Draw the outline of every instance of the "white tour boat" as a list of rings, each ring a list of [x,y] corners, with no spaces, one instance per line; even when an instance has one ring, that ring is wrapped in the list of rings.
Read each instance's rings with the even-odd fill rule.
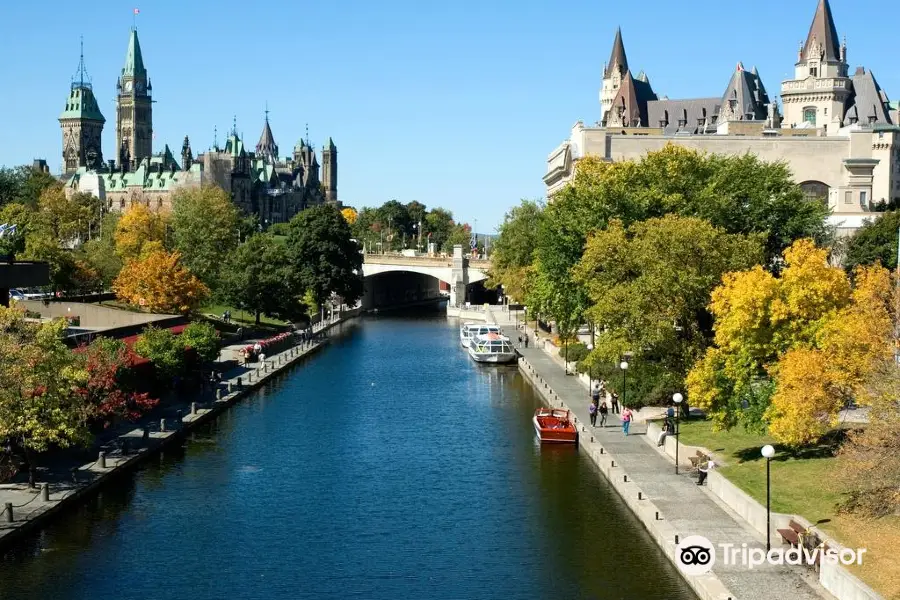
[[[471,340],[480,335],[485,335],[492,333],[502,335],[501,328],[495,324],[469,323],[465,323],[460,330],[460,340],[463,347],[466,348],[470,347]]]
[[[497,333],[486,333],[488,334],[474,336],[471,340],[468,349],[469,354],[476,362],[487,363],[508,363],[516,360],[517,354],[511,342],[508,338]]]

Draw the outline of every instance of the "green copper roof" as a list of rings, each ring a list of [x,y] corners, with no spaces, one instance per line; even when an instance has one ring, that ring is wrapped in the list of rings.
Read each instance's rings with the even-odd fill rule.
[[[125,65],[122,72],[122,76],[139,77],[146,77],[146,71],[144,66],[139,42],[136,29],[131,30],[128,46]]]
[[[73,85],[66,103],[65,109],[58,119],[82,119],[98,121],[105,123],[105,119],[101,113],[97,102],[92,92],[91,88],[87,85],[78,85]]]

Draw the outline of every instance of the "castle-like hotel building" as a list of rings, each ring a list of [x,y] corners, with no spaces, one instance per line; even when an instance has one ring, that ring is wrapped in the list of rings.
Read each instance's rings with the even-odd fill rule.
[[[876,215],[875,206],[900,198],[900,117],[871,72],[860,67],[849,73],[846,42],[840,43],[828,0],[820,0],[809,33],[797,56],[794,77],[781,83],[781,109],[767,91],[755,67],[748,71],[739,62],[721,97],[674,100],[657,96],[643,71],[634,76],[626,57],[621,31],[617,31],[610,60],[605,67],[600,99],[602,119],[592,128],[576,122],[569,138],[550,154],[544,180],[549,198],[572,180],[575,162],[590,154],[612,161],[637,159],[670,143],[712,153],[739,154],[750,152],[767,161],[786,161],[808,197],[826,199],[832,211],[831,221],[841,234],[848,234]]]
[[[291,157],[282,160],[266,115],[262,133],[254,152],[246,149],[235,126],[219,148],[217,141],[209,151],[194,156],[189,138],[185,135],[179,159],[175,157],[167,144],[160,153],[153,154],[152,84],[143,60],[137,30],[133,28],[130,33],[124,66],[116,84],[116,159],[104,161],[102,153],[102,133],[105,122],[84,67],[83,55],[59,121],[62,132],[63,179],[68,193],[89,192],[100,198],[110,210],[121,210],[139,202],[155,210],[170,210],[173,195],[179,188],[215,184],[229,192],[235,204],[248,213],[257,214],[262,222],[274,223],[286,221],[305,208],[325,202],[339,203],[337,196],[337,150],[330,137],[322,151],[322,178],[317,156],[308,140],[300,140],[295,146]]]

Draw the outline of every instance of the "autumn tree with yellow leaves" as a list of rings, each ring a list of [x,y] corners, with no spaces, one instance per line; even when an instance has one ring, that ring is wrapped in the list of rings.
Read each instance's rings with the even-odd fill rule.
[[[117,224],[115,234],[115,241],[116,253],[125,261],[138,258],[143,253],[164,249],[166,230],[166,216],[152,211],[142,204],[134,204],[122,215]]]
[[[152,312],[171,313],[187,313],[199,307],[211,291],[180,262],[180,253],[170,253],[163,250],[153,250],[136,259],[128,261],[114,282],[113,288],[119,299],[134,306],[138,306]]]
[[[878,364],[890,355],[892,330],[890,274],[879,266],[858,268],[851,279],[841,269],[827,265],[827,251],[806,240],[799,240],[784,252],[785,268],[778,277],[760,268],[726,274],[722,285],[713,292],[710,310],[715,319],[715,343],[687,376],[687,388],[693,404],[706,410],[720,427],[728,428],[741,424],[752,430],[766,430],[781,443],[796,447],[814,442],[835,425],[840,410],[850,399],[866,403],[865,384]]]
[[[349,225],[354,225],[358,217],[358,213],[354,208],[350,207],[345,208],[340,211],[342,215]]]

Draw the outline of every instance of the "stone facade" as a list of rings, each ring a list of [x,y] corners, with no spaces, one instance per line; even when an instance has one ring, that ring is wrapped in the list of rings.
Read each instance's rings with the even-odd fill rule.
[[[549,198],[572,180],[576,161],[588,154],[610,160],[636,160],[671,143],[706,152],[721,154],[741,154],[750,152],[767,161],[785,161],[809,198],[826,198],[833,212],[831,221],[843,235],[851,233],[867,219],[876,218],[878,205],[900,199],[900,135],[897,114],[871,72],[861,68],[848,77],[846,42],[839,45],[829,0],[820,0],[806,42],[800,49],[794,77],[782,83],[783,118],[776,99],[770,99],[756,68],[746,71],[740,62],[721,97],[679,100],[656,97],[645,74],[632,78],[627,63],[620,31],[616,33],[611,62],[616,68],[606,67],[601,92],[601,120],[593,128],[577,122],[568,138],[549,155],[545,182]]]
[[[320,181],[318,157],[307,139],[298,142],[291,157],[281,159],[269,122],[267,111],[262,135],[255,151],[247,150],[235,125],[221,148],[216,141],[208,151],[194,155],[189,138],[185,136],[179,162],[167,146],[159,153],[152,153],[153,140],[151,82],[144,62],[136,29],[131,29],[125,63],[117,82],[116,130],[117,158],[104,164],[99,148],[104,121],[84,71],[83,56],[77,81],[73,81],[65,110],[59,119],[63,134],[64,183],[68,194],[91,192],[103,201],[108,210],[123,210],[138,202],[154,210],[170,211],[173,196],[179,189],[214,184],[227,191],[236,205],[248,214],[256,214],[263,225],[286,221],[305,208],[326,202],[340,204],[337,195],[337,149],[330,137],[322,152],[324,182]]]

